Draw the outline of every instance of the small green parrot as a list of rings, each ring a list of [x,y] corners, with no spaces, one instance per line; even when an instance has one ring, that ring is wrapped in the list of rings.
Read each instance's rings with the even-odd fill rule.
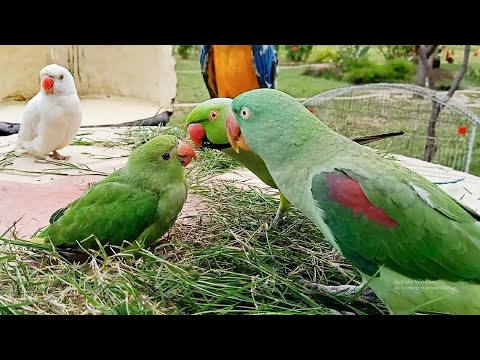
[[[280,91],[271,89],[259,89],[243,93],[234,99],[226,119],[227,134],[233,149],[249,149],[261,157],[278,187],[293,204],[320,229],[329,241],[360,273],[371,289],[393,314],[408,314],[418,312],[429,312],[453,314],[480,314],[480,215],[454,199],[436,185],[414,172],[391,160],[385,158],[328,128],[295,99]]]
[[[76,250],[98,248],[95,238],[103,245],[110,245],[135,250],[152,244],[168,231],[182,209],[187,197],[187,183],[185,178],[184,169],[196,155],[192,147],[186,142],[171,135],[159,135],[132,151],[125,166],[109,175],[89,188],[82,196],[67,206],[55,212],[50,219],[50,224],[31,240],[38,243],[51,243],[60,248]]]
[[[227,114],[233,99],[228,98],[213,98],[205,101],[195,107],[188,115],[186,119],[189,135],[194,144],[199,148],[206,147],[219,150],[239,162],[251,171],[261,180],[270,187],[278,189],[275,183],[261,158],[253,152],[240,150],[237,152],[232,149],[228,141],[225,123]],[[291,204],[280,190],[280,203],[274,220],[274,224],[281,224],[285,219],[291,206]],[[353,140],[361,144],[365,144],[390,137],[402,135],[404,132],[395,132],[393,133],[378,134],[355,138]]]

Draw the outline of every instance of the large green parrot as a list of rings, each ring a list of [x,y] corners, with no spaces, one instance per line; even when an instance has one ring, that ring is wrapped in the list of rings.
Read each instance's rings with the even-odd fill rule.
[[[436,185],[414,172],[333,131],[321,122],[296,100],[283,92],[271,89],[259,89],[243,93],[234,99],[226,119],[227,134],[234,150],[241,148],[255,152],[264,162],[280,191],[307,217],[320,229],[329,241],[360,273],[372,290],[393,314],[406,314],[416,312],[429,312],[453,314],[480,314],[480,215],[458,202]]]
[[[184,169],[196,155],[192,147],[186,142],[171,135],[159,135],[132,151],[125,166],[93,185],[79,198],[66,207],[55,212],[50,219],[51,224],[41,231],[32,241],[39,243],[51,243],[57,247],[76,250],[98,248],[95,238],[103,245],[110,245],[127,249],[138,249],[153,243],[168,231],[175,221],[187,198],[187,185],[184,173]]]
[[[253,152],[240,150],[239,152],[235,152],[231,147],[228,141],[225,124],[226,116],[232,102],[232,98],[213,98],[205,101],[195,107],[188,115],[186,119],[189,135],[191,139],[197,147],[206,147],[219,150],[236,160],[255,174],[259,179],[272,188],[278,188],[261,158]],[[274,220],[274,224],[280,224],[284,221],[291,206],[284,194],[280,191],[280,203]],[[353,140],[361,144],[365,144],[390,137],[402,135],[404,132],[395,132],[393,133],[378,134],[355,138]]]

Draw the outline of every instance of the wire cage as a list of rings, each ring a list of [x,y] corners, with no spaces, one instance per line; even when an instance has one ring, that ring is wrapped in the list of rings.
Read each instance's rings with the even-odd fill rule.
[[[403,131],[405,135],[370,143],[369,146],[396,154],[433,162],[459,170],[469,172],[476,135],[476,129],[480,119],[463,104],[453,99],[448,99],[443,93],[415,85],[388,83],[349,86],[326,91],[307,99],[303,103],[308,109],[331,128],[344,136],[353,137],[385,132]],[[434,106],[442,107],[435,122],[431,120],[432,111]],[[428,139],[432,139],[429,147],[433,149],[427,157],[426,152],[426,147]]]

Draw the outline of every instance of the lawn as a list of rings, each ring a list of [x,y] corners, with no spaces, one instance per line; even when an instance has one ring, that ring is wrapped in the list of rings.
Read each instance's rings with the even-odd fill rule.
[[[279,70],[278,77],[278,82],[277,89],[282,91],[296,98],[307,98],[318,94],[321,92],[335,88],[351,85],[345,82],[338,81],[331,79],[326,79],[319,77],[315,77],[303,74],[305,68],[292,68],[284,67]]]
[[[185,60],[181,59],[176,59],[177,89],[177,95],[175,99],[175,103],[196,103],[201,102],[209,98],[209,95],[207,90],[201,73],[200,64],[198,60],[188,59]]]

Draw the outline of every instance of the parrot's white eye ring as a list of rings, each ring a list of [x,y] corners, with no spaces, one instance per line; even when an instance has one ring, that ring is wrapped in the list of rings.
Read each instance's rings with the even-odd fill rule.
[[[209,114],[209,120],[213,121],[216,120],[217,120],[218,116],[218,111],[214,110],[212,110]]]
[[[250,111],[247,107],[244,107],[240,109],[240,115],[243,119],[247,120],[250,116],[251,112]]]

